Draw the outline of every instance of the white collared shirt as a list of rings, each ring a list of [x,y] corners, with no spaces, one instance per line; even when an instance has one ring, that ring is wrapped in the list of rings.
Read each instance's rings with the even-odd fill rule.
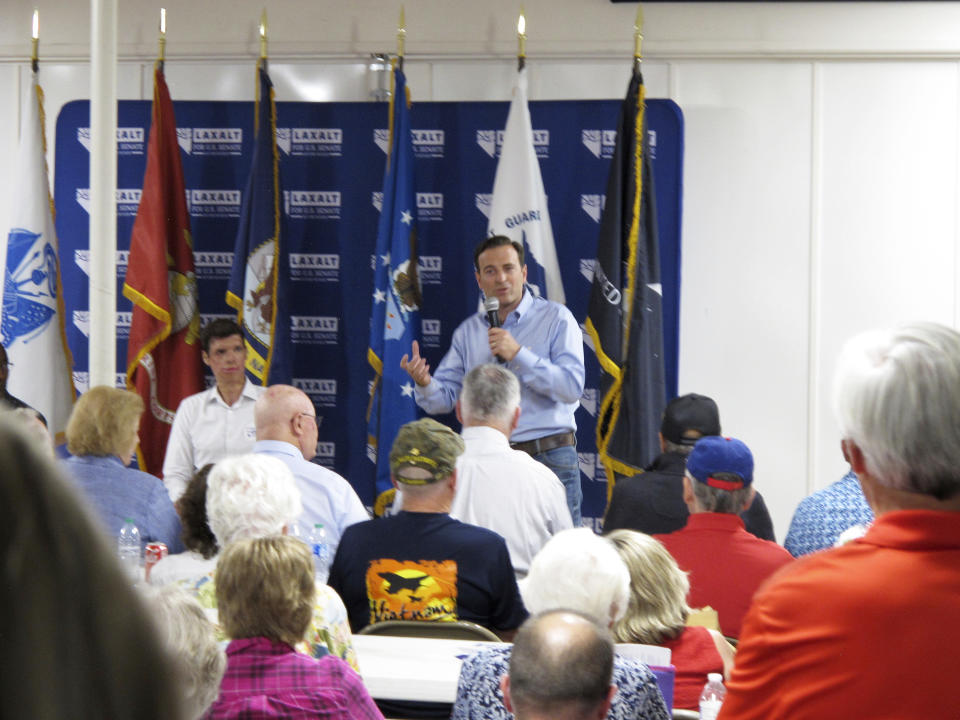
[[[457,487],[450,514],[461,521],[490,529],[505,538],[514,569],[519,579],[526,575],[532,559],[553,534],[573,526],[563,484],[553,472],[524,452],[511,449],[507,437],[496,429],[485,426],[464,427],[462,434],[467,449],[457,460]]]
[[[163,467],[163,479],[171,498],[175,501],[179,498],[195,471],[208,463],[214,463],[224,458],[251,452],[255,442],[254,407],[256,400],[265,392],[266,388],[253,385],[247,378],[240,396],[233,405],[226,405],[215,385],[207,390],[183,399],[178,407],[169,437]]]

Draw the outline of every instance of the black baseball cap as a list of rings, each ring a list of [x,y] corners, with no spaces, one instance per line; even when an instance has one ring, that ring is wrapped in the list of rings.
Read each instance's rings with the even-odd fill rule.
[[[690,393],[671,400],[665,408],[661,425],[661,433],[665,439],[675,444],[693,446],[701,436],[713,436],[721,434],[721,429],[717,404],[712,398],[694,393]],[[689,431],[695,431],[700,434],[696,437],[688,437],[683,434]]]

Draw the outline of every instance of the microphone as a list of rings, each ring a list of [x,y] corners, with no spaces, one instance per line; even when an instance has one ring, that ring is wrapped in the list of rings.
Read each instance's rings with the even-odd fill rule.
[[[486,297],[483,304],[491,328],[497,328],[501,327],[501,322],[499,316],[499,310],[500,304],[498,298],[494,297]],[[505,360],[498,355],[495,357],[498,363],[505,364]]]
[[[501,327],[501,324],[499,316],[499,310],[500,304],[498,298],[494,297],[489,297],[484,299],[483,305],[489,322],[492,328],[497,328]]]

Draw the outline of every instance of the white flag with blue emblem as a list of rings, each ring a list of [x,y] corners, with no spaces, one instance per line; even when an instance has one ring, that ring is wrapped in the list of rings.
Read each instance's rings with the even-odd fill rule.
[[[535,143],[527,98],[527,84],[526,69],[518,72],[517,83],[514,89],[496,172],[489,215],[488,235],[504,235],[524,246],[528,271],[527,284],[539,295],[560,303],[566,303]]]
[[[10,366],[7,392],[45,415],[52,436],[63,435],[75,395],[71,372],[72,362],[66,340],[64,324],[64,309],[58,259],[58,248],[46,165],[42,92],[34,75],[28,98],[24,105],[10,227],[5,254],[5,274],[0,341],[6,349]]]

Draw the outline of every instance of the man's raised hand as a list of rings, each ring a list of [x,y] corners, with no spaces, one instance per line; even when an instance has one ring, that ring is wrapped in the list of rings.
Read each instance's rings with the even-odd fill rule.
[[[408,360],[408,355],[404,354],[400,362],[401,368],[405,370],[415,382],[419,386],[424,387],[428,385],[432,379],[429,371],[430,367],[424,358],[420,356],[418,343],[415,339],[412,344],[412,354]]]

